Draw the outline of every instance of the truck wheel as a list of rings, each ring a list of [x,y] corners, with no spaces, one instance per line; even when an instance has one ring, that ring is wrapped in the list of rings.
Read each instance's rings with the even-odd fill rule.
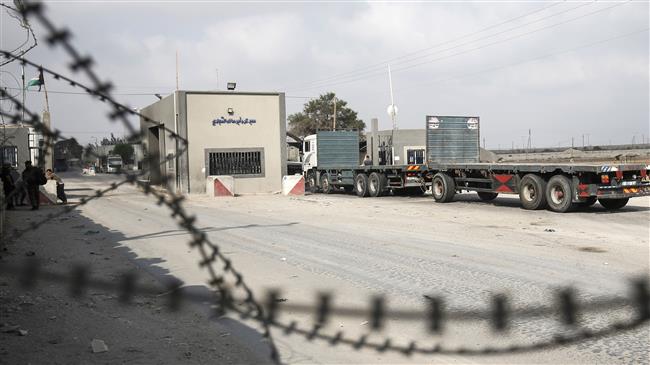
[[[455,194],[455,183],[452,177],[446,174],[438,172],[433,178],[432,183],[432,188],[434,200],[441,203],[448,202],[452,200]]]
[[[333,188],[331,184],[331,180],[329,174],[326,173],[321,176],[321,189],[324,194],[329,194],[332,192]]]
[[[554,175],[549,181],[546,188],[546,199],[549,207],[552,211],[562,213],[569,211],[576,206],[572,202],[572,197],[571,182],[568,177],[561,175]]]
[[[498,193],[484,192],[477,192],[479,198],[483,201],[491,201],[495,199],[498,195]]]
[[[317,193],[318,191],[318,187],[316,181],[316,176],[314,172],[309,172],[307,175],[307,179],[308,191],[311,193]]]
[[[383,192],[384,188],[382,185],[383,179],[382,179],[380,174],[373,172],[368,177],[368,195],[374,198],[381,196]]]
[[[519,188],[519,193],[520,201],[524,209],[531,210],[536,210],[545,208],[547,204],[546,191],[547,182],[540,176],[533,174],[526,174],[521,180]]]
[[[620,199],[600,199],[598,200],[599,202],[605,209],[610,210],[617,210],[623,207],[628,203],[629,199],[630,198],[622,198]]]
[[[368,195],[368,176],[364,173],[360,173],[356,175],[355,180],[354,189],[356,193],[359,197],[367,197]]]
[[[582,201],[578,203],[577,202],[577,207],[582,208],[586,208],[592,206],[596,203],[597,199],[597,197],[595,196],[591,196]]]

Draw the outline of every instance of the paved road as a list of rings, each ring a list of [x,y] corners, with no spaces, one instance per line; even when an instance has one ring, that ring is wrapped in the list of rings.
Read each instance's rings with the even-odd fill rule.
[[[548,303],[556,287],[569,284],[577,286],[584,300],[599,295],[626,294],[626,278],[638,275],[648,276],[650,199],[636,199],[619,213],[607,213],[597,205],[587,211],[568,214],[522,210],[515,199],[499,197],[493,204],[486,204],[469,194],[463,194],[452,204],[434,204],[429,197],[415,198],[389,197],[378,199],[364,199],[338,194],[291,198],[279,196],[252,196],[215,200],[200,196],[191,196],[186,208],[198,217],[198,224],[245,275],[245,280],[259,293],[270,287],[281,288],[283,297],[292,302],[311,302],[319,290],[334,291],[337,305],[367,306],[370,294],[382,293],[388,298],[391,308],[422,308],[425,303],[424,294],[441,293],[450,307],[468,309],[486,309],[491,295],[497,292],[508,293],[516,306]],[[275,334],[286,363],[405,363],[441,362],[453,363],[649,363],[648,338],[650,331],[646,328],[617,336],[546,352],[481,358],[457,356],[413,357],[347,349]],[[198,254],[187,247],[188,236],[169,218],[169,212],[131,187],[127,187],[82,208],[82,214],[111,230],[119,231],[127,238],[119,242],[141,258],[160,260],[157,265],[191,285],[206,283],[207,274],[197,266]],[[474,347],[528,343],[548,338],[561,328],[553,318],[518,322],[507,335],[494,335],[484,323],[455,324],[441,337],[428,336],[421,323],[398,320],[390,321],[383,334],[400,344],[415,339],[419,344],[436,343]],[[364,318],[341,318],[333,319],[328,329],[330,333],[340,330],[356,335],[369,331]],[[85,189],[97,189],[114,178],[105,176],[68,178],[65,187],[81,189],[76,195],[84,195]],[[627,313],[613,310],[605,314],[585,316],[585,324],[595,329]],[[293,314],[286,317],[310,325],[313,316]]]

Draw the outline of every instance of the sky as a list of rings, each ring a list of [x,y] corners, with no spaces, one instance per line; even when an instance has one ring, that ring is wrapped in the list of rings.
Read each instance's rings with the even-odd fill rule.
[[[480,117],[481,135],[488,149],[526,146],[530,129],[533,147],[582,146],[583,140],[590,145],[650,141],[649,2],[309,2],[46,2],[46,16],[56,25],[71,30],[73,44],[83,54],[92,55],[98,76],[115,84],[116,99],[134,108],[142,108],[156,101],[155,93],[170,94],[176,87],[176,55],[178,51],[180,90],[223,90],[229,81],[236,82],[238,91],[285,91],[287,115],[301,111],[304,102],[332,90],[352,108],[369,127],[371,118],[379,118],[380,129],[392,128],[386,108],[391,103],[387,68],[391,66],[398,129],[424,128],[426,115],[460,115]],[[46,76],[52,125],[85,144],[114,133],[117,137],[125,133],[125,128],[106,119],[107,106],[84,95],[68,94],[82,91]],[[25,58],[85,83],[89,80],[69,70],[70,58],[60,47],[48,47],[46,30],[34,18],[31,22],[39,44]],[[0,20],[0,49],[13,50],[25,41],[25,30],[2,9]],[[0,69],[0,85],[19,95],[20,66],[15,62]],[[41,112],[46,104],[43,93],[27,92],[27,107]],[[26,68],[27,80],[38,75],[36,69]],[[0,102],[5,111],[11,105]]]

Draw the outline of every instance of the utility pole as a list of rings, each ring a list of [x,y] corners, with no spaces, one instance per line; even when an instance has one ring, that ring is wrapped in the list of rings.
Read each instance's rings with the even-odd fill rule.
[[[574,148],[574,137],[571,137],[571,148]]]
[[[23,122],[25,119],[25,111],[26,107],[25,102],[26,97],[25,70],[25,66],[23,62],[21,65],[22,89],[22,103],[23,107],[21,108],[22,114],[22,115],[20,123],[21,128],[23,126]],[[22,52],[22,47],[21,49],[21,54]]]
[[[332,130],[335,131],[336,129],[336,109],[337,99],[335,95],[333,99],[334,106],[333,123],[333,125]]]
[[[585,134],[582,134],[582,146],[584,150],[585,144]]]
[[[179,69],[178,54],[178,50],[176,50],[176,90],[179,90]]]
[[[214,69],[216,70],[216,78],[217,90],[219,90],[219,81],[218,68]]]

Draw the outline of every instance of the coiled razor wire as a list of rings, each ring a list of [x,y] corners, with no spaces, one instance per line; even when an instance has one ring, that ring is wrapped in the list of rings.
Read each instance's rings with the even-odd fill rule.
[[[201,256],[200,266],[207,270],[210,277],[208,284],[216,290],[216,308],[221,314],[228,310],[237,313],[243,318],[253,318],[263,326],[263,336],[269,340],[272,361],[279,362],[279,355],[270,332],[271,326],[281,329],[285,335],[298,334],[309,340],[320,339],[332,345],[345,344],[355,349],[370,348],[381,352],[394,351],[406,355],[419,354],[446,354],[479,355],[540,350],[610,335],[623,331],[638,328],[650,319],[650,300],[647,280],[634,281],[634,299],[611,298],[578,305],[573,289],[560,291],[556,306],[533,307],[514,310],[510,309],[506,297],[502,295],[493,296],[491,311],[445,311],[443,297],[431,297],[426,311],[388,311],[383,297],[372,298],[370,309],[333,307],[331,294],[319,295],[317,305],[280,303],[278,291],[269,292],[264,306],[259,302],[239,271],[234,268],[232,261],[220,251],[219,246],[209,241],[205,233],[195,226],[196,217],[189,215],[182,206],[184,196],[156,190],[147,183],[137,179],[138,174],[126,174],[125,179],[102,190],[97,190],[93,196],[82,199],[77,205],[65,207],[59,214],[49,214],[44,221],[32,224],[28,229],[33,230],[55,217],[66,213],[128,183],[138,187],[147,195],[153,196],[159,205],[166,205],[171,211],[171,217],[192,235],[190,246],[198,249]],[[412,341],[406,346],[394,345],[389,337],[382,342],[369,341],[366,334],[356,338],[347,337],[340,331],[332,335],[321,333],[324,326],[332,314],[369,317],[372,330],[380,330],[388,316],[425,320],[431,333],[443,333],[445,321],[466,321],[489,320],[496,331],[505,331],[513,318],[547,317],[560,313],[563,324],[576,328],[579,322],[579,311],[605,310],[632,305],[637,309],[633,319],[627,322],[617,321],[600,330],[579,329],[568,335],[556,334],[553,339],[526,345],[515,345],[501,348],[485,347],[480,349],[432,347],[422,347]],[[108,82],[102,82],[92,69],[93,62],[90,57],[81,55],[70,42],[71,33],[66,29],[58,29],[46,16],[41,2],[26,2],[20,9],[23,17],[35,17],[49,33],[47,41],[50,46],[61,46],[72,59],[70,69],[74,72],[83,72],[91,81],[93,87],[86,86],[72,79],[5,51],[1,51],[5,58],[11,58],[40,69],[59,80],[63,80],[110,105],[112,111],[108,117],[113,121],[121,121],[129,131],[128,141],[136,140],[141,136],[128,122],[127,115],[137,115],[146,122],[165,126],[116,101],[111,96],[112,85]],[[155,289],[136,287],[134,274],[126,274],[119,286],[109,282],[88,278],[88,269],[78,266],[71,275],[57,275],[52,272],[41,278],[38,265],[32,263],[19,269],[3,265],[0,270],[22,273],[22,283],[27,288],[44,279],[70,283],[72,295],[81,296],[85,288],[92,286],[116,291],[124,304],[136,293],[149,293]],[[297,321],[279,322],[276,317],[284,310],[316,314],[312,328],[298,326]],[[182,292],[179,282],[170,284],[170,309],[177,309],[182,300],[214,300],[214,297],[199,297]],[[46,137],[46,147],[61,136],[61,132],[47,128],[34,113],[28,112],[29,120],[25,121]],[[173,131],[166,129],[170,137],[187,146],[187,141]],[[226,284],[226,274],[234,278],[233,289]],[[1,112],[15,121],[21,120],[19,115]],[[17,111],[24,109],[25,105],[13,99]],[[234,289],[242,289],[244,298],[236,298]],[[22,236],[27,231],[14,231],[16,236]]]

